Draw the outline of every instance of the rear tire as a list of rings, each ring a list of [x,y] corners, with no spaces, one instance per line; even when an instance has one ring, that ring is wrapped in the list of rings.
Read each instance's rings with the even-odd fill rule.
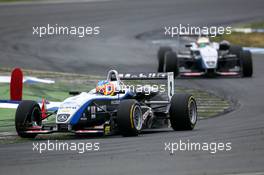
[[[195,127],[197,120],[197,109],[196,102],[193,96],[188,94],[174,94],[171,100],[171,104],[169,112],[170,116],[171,127],[176,131],[177,130],[191,130]]]
[[[241,67],[242,69],[242,73],[243,77],[252,77],[253,71],[252,56],[250,51],[246,50],[245,50],[241,52],[240,53],[240,57],[239,55]]]
[[[165,55],[164,68],[164,72],[174,72],[174,77],[177,77],[179,73],[178,62],[177,54],[174,52],[167,52]]]
[[[164,72],[164,68],[163,70],[164,66],[164,63],[165,53],[173,50],[171,49],[173,48],[167,47],[160,47],[158,51],[158,56],[157,54],[158,60],[158,72]]]
[[[35,138],[37,134],[33,134],[23,132],[26,131],[26,128],[32,126],[32,122],[34,121],[35,122],[39,125],[41,125],[41,111],[38,103],[34,101],[26,100],[20,103],[16,111],[15,120],[15,125],[18,136],[25,138]]]
[[[122,136],[138,136],[142,128],[143,123],[141,107],[140,106],[137,102],[136,100],[123,100],[125,101],[121,101],[117,113],[117,124]]]
[[[229,51],[229,53],[233,54],[239,57],[240,56],[240,52],[244,51],[243,50],[241,46],[235,45],[231,45]]]

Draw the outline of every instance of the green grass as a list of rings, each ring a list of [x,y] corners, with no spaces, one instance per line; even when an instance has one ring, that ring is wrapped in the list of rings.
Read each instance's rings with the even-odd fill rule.
[[[243,24],[237,27],[247,28],[260,29],[264,29],[264,22],[262,21],[257,21],[259,22],[255,22],[247,24]]]
[[[226,34],[215,37],[212,37],[211,40],[215,42],[219,42],[223,40],[226,40],[230,42],[231,44],[238,45],[246,47],[257,47],[264,48],[264,33],[255,33],[257,32],[252,33],[248,33],[232,32],[232,33],[228,35]],[[264,29],[264,22],[253,22],[255,23],[244,24],[234,27],[236,28],[249,28],[260,29]]]
[[[9,116],[15,114],[15,109],[4,109],[0,108],[0,112],[1,118],[0,116],[0,121],[6,120],[12,118]]]
[[[64,99],[69,96],[69,91],[77,91],[75,90],[82,91],[89,91],[92,87],[92,85],[78,84],[73,84],[56,82],[55,84],[49,84],[51,85],[43,84],[24,84],[23,89],[23,99],[28,100],[26,99],[37,100],[41,100],[44,96],[47,100],[52,101],[59,101]],[[9,84],[1,84],[0,89],[0,95],[1,99],[9,99]]]
[[[248,33],[232,32],[232,34],[228,35],[223,35],[212,38],[210,39],[215,42],[219,42],[223,40],[226,40],[230,42],[231,44],[238,45],[246,47],[257,47],[264,48],[264,33]]]
[[[8,132],[13,131],[15,130],[14,125],[14,119],[15,113],[15,109],[1,109],[0,107],[0,132]]]

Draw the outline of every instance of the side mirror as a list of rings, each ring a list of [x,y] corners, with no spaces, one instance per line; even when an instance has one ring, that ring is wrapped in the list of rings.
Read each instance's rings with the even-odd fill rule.
[[[72,96],[78,95],[82,92],[76,91],[71,91],[70,90],[69,95],[74,95]]]

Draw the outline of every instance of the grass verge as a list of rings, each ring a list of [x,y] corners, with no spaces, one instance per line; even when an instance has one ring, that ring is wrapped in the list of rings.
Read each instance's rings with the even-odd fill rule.
[[[245,28],[260,29],[264,29],[264,22],[262,21],[257,21],[259,22],[254,22],[246,24],[242,24],[238,26],[237,27],[237,28],[242,27],[240,28]]]
[[[226,34],[211,38],[212,41],[217,42],[224,40],[226,40],[230,42],[231,44],[244,46],[245,47],[257,47],[264,48],[264,33],[258,33],[256,32],[250,33],[232,32],[232,33],[228,35]],[[260,29],[264,29],[264,22],[253,22],[255,23],[244,24],[234,27],[236,28],[245,28]]]

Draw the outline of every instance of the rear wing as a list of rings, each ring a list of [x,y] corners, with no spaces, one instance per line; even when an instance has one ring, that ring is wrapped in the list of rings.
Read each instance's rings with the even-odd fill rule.
[[[167,80],[167,90],[168,88],[167,94],[170,100],[174,94],[174,73],[172,72],[167,72],[165,73],[124,73],[118,74],[121,81],[122,80]]]

